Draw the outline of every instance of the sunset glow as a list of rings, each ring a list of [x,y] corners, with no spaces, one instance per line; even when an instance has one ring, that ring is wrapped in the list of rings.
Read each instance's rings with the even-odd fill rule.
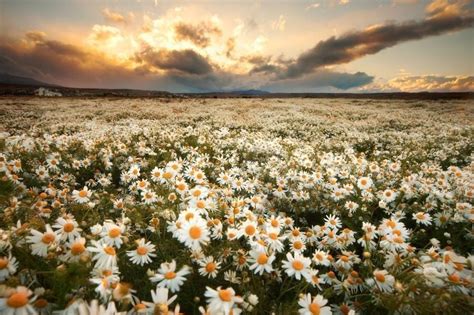
[[[403,1],[399,0],[347,1],[328,0],[275,2],[265,1],[121,1],[81,1],[77,0],[7,1],[0,3],[2,18],[0,53],[2,72],[66,86],[116,88],[137,88],[189,92],[247,89],[261,89],[271,91],[313,92],[430,91],[474,91],[473,36],[473,3],[467,0]]]

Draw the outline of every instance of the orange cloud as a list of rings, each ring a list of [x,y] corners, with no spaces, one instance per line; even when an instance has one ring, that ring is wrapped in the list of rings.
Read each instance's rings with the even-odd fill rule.
[[[402,23],[387,23],[368,27],[362,30],[352,31],[337,37],[333,37],[319,42],[312,48],[304,52],[282,73],[278,74],[278,78],[283,79],[291,77],[295,78],[313,72],[319,68],[347,63],[364,56],[374,54],[403,42],[422,39],[431,36],[439,35],[468,28],[474,26],[474,13],[466,7],[467,2],[463,0],[451,2],[444,0],[435,0],[426,7],[427,17],[420,21],[410,21]]]
[[[117,12],[111,11],[110,9],[106,8],[102,10],[102,13],[107,22],[116,23],[121,23],[126,24],[127,22],[126,18],[124,16]]]
[[[406,75],[401,76],[390,79],[386,84],[376,84],[372,86],[367,86],[367,89],[374,89],[385,91],[419,92],[422,91],[451,92],[474,91],[474,76],[452,76],[430,75],[422,75],[418,76]]]
[[[222,33],[221,29],[216,25],[210,22],[206,23],[202,22],[196,25],[188,23],[183,22],[179,22],[174,25],[174,31],[176,35],[177,40],[188,40],[200,47],[205,47],[209,45],[211,40],[211,36],[216,35],[221,35]]]

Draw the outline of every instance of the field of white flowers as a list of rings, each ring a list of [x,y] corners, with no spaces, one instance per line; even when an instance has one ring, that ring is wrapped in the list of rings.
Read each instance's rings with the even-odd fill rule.
[[[422,101],[329,99],[94,99],[2,98],[0,104],[0,314],[216,314],[397,314],[472,313],[474,307],[472,294],[474,198],[474,110],[472,101]]]

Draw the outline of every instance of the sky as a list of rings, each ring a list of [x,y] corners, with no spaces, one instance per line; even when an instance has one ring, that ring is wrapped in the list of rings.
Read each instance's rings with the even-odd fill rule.
[[[44,82],[73,87],[151,89],[175,92],[200,92],[257,89],[273,92],[363,92],[474,91],[474,0],[385,0],[237,1],[91,0],[0,0],[0,72],[33,78]]]

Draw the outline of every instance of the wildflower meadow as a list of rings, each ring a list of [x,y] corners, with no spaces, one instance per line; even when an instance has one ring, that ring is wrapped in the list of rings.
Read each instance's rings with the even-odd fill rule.
[[[472,277],[473,269],[474,126],[472,101],[328,99],[226,99],[24,98],[0,100],[0,314],[345,314],[470,314],[474,310]]]

